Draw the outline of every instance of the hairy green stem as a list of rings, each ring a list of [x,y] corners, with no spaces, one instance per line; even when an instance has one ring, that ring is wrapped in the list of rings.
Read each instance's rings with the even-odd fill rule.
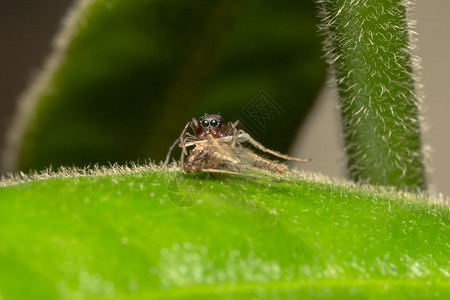
[[[408,13],[410,2],[402,0],[317,0],[322,23],[322,29],[326,36],[325,48],[327,57],[334,73],[339,93],[341,114],[348,162],[349,175],[355,181],[381,185],[393,186],[408,190],[426,190],[425,175],[420,137],[419,108],[420,98],[415,89],[415,78],[413,69],[416,68],[411,45],[411,28]]]

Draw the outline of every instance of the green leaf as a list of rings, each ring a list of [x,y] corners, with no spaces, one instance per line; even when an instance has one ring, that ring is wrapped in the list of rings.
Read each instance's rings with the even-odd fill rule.
[[[0,299],[211,299],[284,299],[288,298],[329,299],[447,299],[450,295],[450,212],[448,206],[427,203],[413,195],[396,195],[385,192],[312,181],[308,178],[291,181],[275,182],[232,176],[182,175],[178,171],[162,172],[152,167],[142,167],[137,169],[111,170],[104,174],[72,177],[68,175],[0,187]]]
[[[264,90],[281,109],[277,115],[263,106],[260,110],[267,118],[252,125],[252,120],[242,120],[249,130],[268,146],[286,152],[325,78],[325,67],[320,58],[320,43],[316,33],[316,21],[314,1],[291,1],[276,3],[268,0],[234,1],[98,0],[77,1],[58,37],[55,49],[43,71],[30,86],[22,100],[22,107],[11,131],[6,164],[10,169],[23,170],[72,165],[81,166],[98,163],[133,161],[150,158],[154,160],[163,159],[169,147],[187,122],[206,113],[221,113],[226,121],[231,121],[236,117],[245,119],[244,108],[253,101],[260,91]]]

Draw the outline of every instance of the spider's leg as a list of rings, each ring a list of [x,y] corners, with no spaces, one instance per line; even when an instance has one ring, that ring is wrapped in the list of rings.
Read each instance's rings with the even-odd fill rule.
[[[196,136],[188,132],[185,133],[186,142],[198,141],[197,140],[199,139]]]
[[[183,155],[187,155],[187,152],[185,144],[186,144],[186,135],[188,127],[191,126],[191,122],[188,122],[183,130],[181,135],[180,136],[179,140],[181,145]]]
[[[234,122],[228,122],[226,126],[226,136],[230,136],[232,135],[234,130],[237,129],[237,128],[240,123],[239,119]]]
[[[198,126],[198,122],[196,118],[193,117],[191,121],[191,127],[193,131],[194,132],[195,132],[195,128]]]
[[[183,149],[180,156],[180,166],[181,172],[184,172],[184,163],[185,149],[186,149],[184,145],[184,142],[183,145]]]
[[[242,130],[238,130],[240,131],[238,132],[240,137],[243,137],[244,140],[248,142],[256,148],[266,153],[268,153],[280,158],[287,160],[289,160],[301,162],[307,162],[311,161],[311,159],[299,158],[289,156],[278,152],[267,148],[252,138],[249,134]]]
[[[186,140],[185,147],[189,147],[197,145],[207,144],[208,140],[202,140],[194,139],[191,141],[187,139]]]
[[[170,147],[165,160],[164,164],[166,167],[168,163],[170,158],[171,152],[172,152],[174,147],[180,142],[182,143],[184,136],[186,133],[186,131],[189,126],[191,122],[188,122],[185,126],[183,130],[180,135]],[[184,151],[186,151],[185,148],[184,149],[183,147]]]
[[[170,156],[173,149],[179,142],[179,138],[178,137],[170,147],[166,156],[166,158],[164,162],[164,166],[167,166],[169,162]]]
[[[229,136],[232,132],[233,127],[236,128],[239,126],[240,122],[240,121],[238,118],[236,121],[232,122],[228,122],[227,125],[227,129],[228,131],[227,132]]]
[[[239,120],[235,121],[234,123],[230,123],[231,125],[233,137],[232,146],[232,148],[234,148],[236,144],[237,136],[237,125],[239,124]]]
[[[180,158],[180,167],[182,172],[184,172],[184,157],[188,155],[186,148],[186,142],[191,141],[196,141],[197,137],[194,135],[186,131],[189,125],[191,129],[195,134],[196,130],[195,130],[198,125],[198,123],[197,119],[193,117],[191,121],[186,125],[185,129],[185,133],[183,139],[180,139],[182,150],[182,152]]]
[[[182,147],[182,149],[180,157],[180,168],[183,173],[184,171],[185,156],[187,156],[188,155],[187,148],[188,147],[198,144],[195,142],[200,142],[193,136],[189,136],[187,137],[185,136],[180,143],[180,147]],[[193,140],[192,142],[188,142],[188,138],[194,139]]]
[[[234,122],[228,122],[226,126],[226,136],[224,137],[232,137],[232,147],[234,148],[236,144],[237,136],[237,127],[241,121],[237,120]]]

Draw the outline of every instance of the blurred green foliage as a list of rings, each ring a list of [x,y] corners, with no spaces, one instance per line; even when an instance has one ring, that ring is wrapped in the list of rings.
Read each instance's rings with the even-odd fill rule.
[[[80,14],[64,58],[46,85],[36,97],[37,106],[26,122],[25,131],[14,133],[21,136],[14,165],[20,170],[41,169],[51,165],[82,165],[98,163],[134,161],[149,158],[158,161],[163,158],[168,148],[178,135],[186,122],[205,113],[221,113],[226,120],[241,118],[247,129],[269,147],[286,152],[324,80],[325,66],[321,59],[320,41],[316,33],[317,22],[314,1],[223,1],[95,0]],[[283,111],[269,120],[260,127],[246,123],[244,109],[263,89]]]

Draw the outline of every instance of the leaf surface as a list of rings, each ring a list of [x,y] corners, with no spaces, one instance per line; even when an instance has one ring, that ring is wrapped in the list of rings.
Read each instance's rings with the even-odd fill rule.
[[[241,299],[330,298],[371,299],[428,298],[443,299],[449,296],[450,287],[449,208],[388,194],[302,180],[277,183],[230,176],[187,176],[174,172],[150,172],[42,180],[0,188],[0,295],[5,299],[141,299],[206,299],[211,297]]]

